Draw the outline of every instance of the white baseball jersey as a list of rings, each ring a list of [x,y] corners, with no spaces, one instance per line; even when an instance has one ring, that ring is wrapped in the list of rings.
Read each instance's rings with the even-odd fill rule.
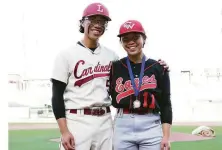
[[[56,80],[61,81],[67,84],[64,94],[65,108],[68,109],[79,109],[87,107],[100,106],[111,106],[111,100],[108,94],[109,76],[111,64],[111,61],[117,60],[118,56],[112,51],[101,45],[96,48],[94,52],[89,49],[84,47],[77,43],[76,45],[69,48],[65,50],[60,52],[56,57],[53,69],[52,78]]]

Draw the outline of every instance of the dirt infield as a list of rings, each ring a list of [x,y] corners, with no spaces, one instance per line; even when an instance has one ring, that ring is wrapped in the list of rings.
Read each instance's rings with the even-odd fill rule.
[[[190,134],[175,132],[173,133],[172,134],[170,140],[172,142],[187,141],[193,141],[206,140],[214,138],[212,137],[207,137],[199,136]]]
[[[40,129],[53,129],[58,128],[58,125],[55,123],[9,123],[8,126],[8,130],[24,130],[37,129],[35,130]]]

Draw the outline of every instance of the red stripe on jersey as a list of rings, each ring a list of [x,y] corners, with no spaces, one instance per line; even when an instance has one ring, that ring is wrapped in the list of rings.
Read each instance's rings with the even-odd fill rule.
[[[157,62],[145,68],[144,71],[145,71],[155,65],[159,63]]]
[[[124,67],[126,67],[128,69],[127,65],[125,65],[120,59],[120,61]]]
[[[106,74],[95,74],[87,77],[79,80],[75,82],[74,86],[79,86],[79,87],[84,84],[94,79],[95,78],[104,77],[109,76],[109,73],[104,73]]]

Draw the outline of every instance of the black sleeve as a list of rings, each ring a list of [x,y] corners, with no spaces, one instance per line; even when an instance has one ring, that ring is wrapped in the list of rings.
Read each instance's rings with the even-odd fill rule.
[[[52,106],[53,112],[55,116],[56,119],[63,118],[65,118],[65,106],[63,96],[66,86],[66,83],[53,79],[51,79],[52,83]]]
[[[168,71],[164,71],[164,74],[162,80],[162,98],[160,107],[161,117],[161,123],[167,123],[172,124],[172,109],[171,100],[170,83],[169,73]]]

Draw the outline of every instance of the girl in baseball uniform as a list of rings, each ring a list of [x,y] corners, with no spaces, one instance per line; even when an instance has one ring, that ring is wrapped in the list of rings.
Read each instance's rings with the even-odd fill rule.
[[[115,117],[114,130],[114,150],[170,150],[170,145],[169,140],[172,121],[172,112],[170,94],[170,83],[169,74],[157,61],[150,58],[143,53],[143,48],[145,44],[147,36],[141,23],[136,20],[129,20],[121,25],[118,36],[123,47],[127,53],[127,56],[117,61],[113,62],[110,75],[110,92],[112,99],[112,105],[117,109],[117,113]]]

